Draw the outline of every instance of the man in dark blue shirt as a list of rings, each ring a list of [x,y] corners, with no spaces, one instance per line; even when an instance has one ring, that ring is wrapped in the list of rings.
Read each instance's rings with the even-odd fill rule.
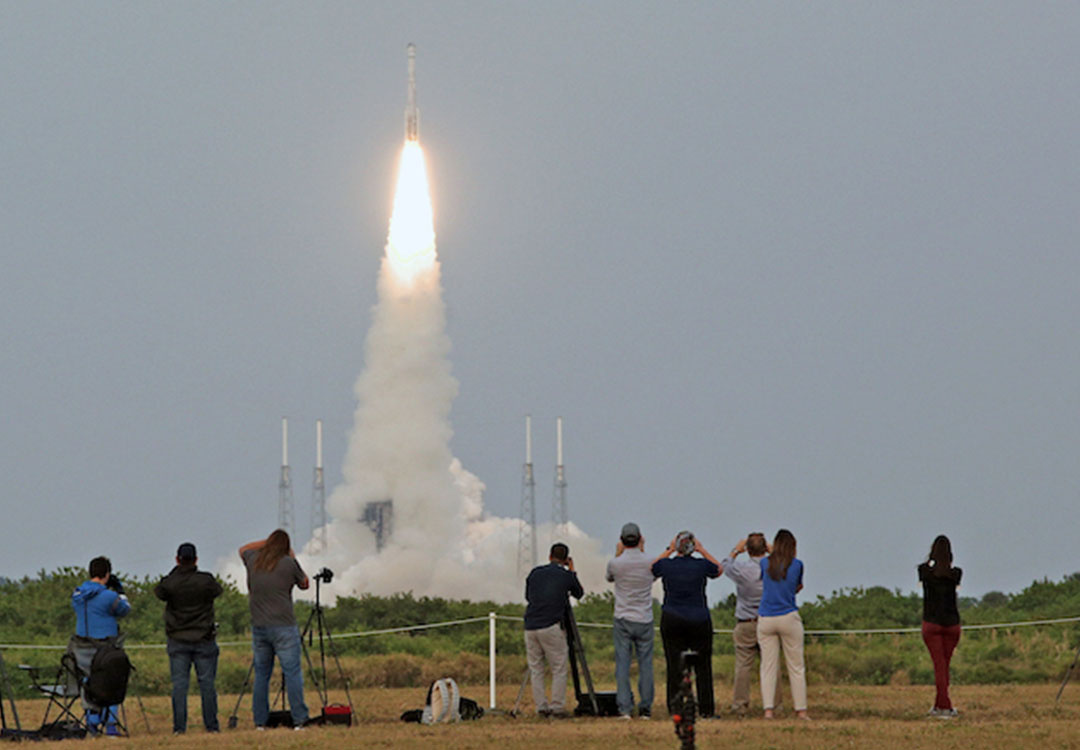
[[[549,564],[533,568],[526,581],[525,641],[534,701],[538,713],[543,716],[567,717],[565,705],[568,657],[568,645],[563,625],[566,609],[569,605],[568,594],[580,599],[585,594],[574,569],[567,545],[558,543],[551,545]],[[551,701],[545,700],[544,665],[545,658],[551,669],[552,675]]]

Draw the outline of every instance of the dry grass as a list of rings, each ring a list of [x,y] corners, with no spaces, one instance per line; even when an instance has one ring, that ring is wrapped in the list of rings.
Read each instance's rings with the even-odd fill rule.
[[[814,720],[806,724],[784,716],[775,721],[730,718],[698,723],[698,746],[702,748],[860,748],[919,748],[975,750],[985,748],[1047,747],[1080,749],[1080,685],[1069,684],[1059,709],[1054,709],[1055,686],[956,686],[952,694],[962,717],[951,722],[925,718],[933,688],[906,686],[871,687],[810,685],[810,709]],[[245,699],[239,728],[211,737],[201,732],[197,697],[191,700],[188,717],[196,723],[184,737],[172,737],[168,698],[144,698],[153,734],[148,734],[135,702],[129,698],[128,710],[133,735],[123,746],[135,748],[175,747],[208,750],[246,747],[335,749],[344,746],[400,748],[438,746],[442,748],[610,748],[615,745],[653,748],[678,747],[669,721],[658,715],[652,722],[605,719],[542,720],[531,716],[514,719],[504,715],[490,715],[479,721],[439,727],[426,727],[398,722],[400,711],[421,706],[424,691],[417,689],[360,689],[353,692],[359,723],[352,728],[312,728],[300,733],[283,730],[254,733],[250,718],[249,699]],[[23,701],[18,704],[23,723],[40,721],[43,701]],[[510,708],[518,691],[516,684],[499,687],[498,704]],[[486,705],[487,686],[464,687],[463,693]],[[236,697],[220,696],[222,716],[232,711]],[[716,685],[719,704],[727,697],[726,687]]]

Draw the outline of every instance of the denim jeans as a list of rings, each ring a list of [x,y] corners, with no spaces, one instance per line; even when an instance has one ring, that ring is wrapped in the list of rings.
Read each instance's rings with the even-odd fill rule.
[[[273,666],[274,655],[276,654],[283,673],[293,725],[300,726],[306,722],[309,716],[303,693],[303,678],[301,666],[301,643],[299,630],[296,625],[284,626],[252,626],[254,673],[252,693],[254,721],[256,726],[265,726],[269,718],[269,687]]]
[[[629,715],[633,712],[634,702],[630,678],[631,659],[632,653],[636,651],[638,667],[639,714],[650,715],[654,696],[653,657],[654,627],[652,622],[645,623],[632,621],[621,618],[615,618],[613,632],[617,689],[617,704],[620,715]]]
[[[186,732],[187,720],[187,703],[191,666],[194,665],[200,692],[203,723],[205,730],[214,732],[219,731],[216,688],[215,683],[219,649],[214,639],[195,642],[186,642],[169,639],[167,645],[172,685],[173,732]]]

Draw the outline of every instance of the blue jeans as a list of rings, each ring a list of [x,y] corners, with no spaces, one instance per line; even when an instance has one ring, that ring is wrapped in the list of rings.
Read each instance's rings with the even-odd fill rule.
[[[186,642],[169,639],[167,646],[172,686],[173,732],[186,732],[187,718],[187,703],[191,666],[194,665],[200,692],[203,722],[205,730],[213,732],[219,731],[217,700],[215,683],[219,649],[215,640],[206,640],[195,642]]]
[[[646,623],[637,622],[615,617],[613,633],[616,666],[617,704],[620,714],[629,715],[633,712],[634,701],[630,680],[631,654],[636,651],[639,673],[638,687],[639,693],[639,714],[650,715],[654,696],[653,660],[654,628],[652,622]]]
[[[266,726],[269,718],[269,685],[273,667],[273,661],[276,654],[283,673],[293,725],[301,727],[309,718],[308,708],[304,702],[301,662],[301,643],[299,630],[296,625],[284,626],[252,626],[254,680],[252,691],[254,721],[256,726]]]

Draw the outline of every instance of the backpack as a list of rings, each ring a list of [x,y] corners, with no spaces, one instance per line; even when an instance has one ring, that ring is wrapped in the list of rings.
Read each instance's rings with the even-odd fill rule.
[[[117,643],[115,638],[108,638],[99,646],[92,659],[86,687],[87,697],[91,703],[104,707],[122,704],[125,698],[129,677],[133,667],[125,652]]]
[[[461,696],[456,682],[451,678],[443,678],[433,682],[427,692],[425,708],[406,711],[401,716],[402,721],[428,724],[443,723],[478,719],[483,716],[485,710],[475,701]]]

